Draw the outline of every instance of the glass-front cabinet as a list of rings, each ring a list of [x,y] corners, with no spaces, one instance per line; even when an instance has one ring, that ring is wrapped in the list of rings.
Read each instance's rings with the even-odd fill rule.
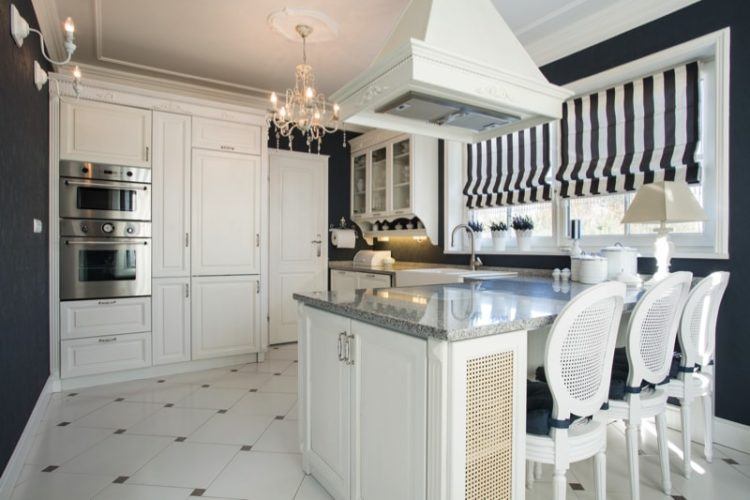
[[[411,187],[412,167],[410,149],[410,140],[407,138],[391,144],[392,169],[391,182],[392,204],[392,209],[395,213],[408,212],[411,207]]]
[[[352,156],[352,184],[351,189],[352,193],[351,208],[352,216],[363,215],[368,212],[367,201],[368,180],[367,171],[367,152],[362,152]]]
[[[371,213],[378,214],[388,211],[388,198],[387,193],[388,179],[388,168],[387,147],[381,147],[371,151]]]

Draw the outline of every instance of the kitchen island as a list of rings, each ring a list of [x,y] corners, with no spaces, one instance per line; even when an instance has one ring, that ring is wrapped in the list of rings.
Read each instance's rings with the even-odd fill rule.
[[[340,292],[319,292],[294,295],[299,304],[300,435],[304,471],[312,474],[336,499],[524,499],[525,393],[529,354],[539,361],[544,350],[544,334],[528,336],[528,332],[544,332],[571,298],[589,286],[576,283],[556,284],[549,278],[513,277],[472,283]],[[641,292],[632,289],[626,298],[626,309],[632,308]]]

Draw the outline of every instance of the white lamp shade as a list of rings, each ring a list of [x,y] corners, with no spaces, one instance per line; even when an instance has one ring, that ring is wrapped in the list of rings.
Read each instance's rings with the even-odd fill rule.
[[[662,181],[643,185],[638,190],[621,222],[626,223],[657,223],[664,222],[669,223],[701,221],[707,220],[707,215],[691,191],[687,183],[680,181]]]

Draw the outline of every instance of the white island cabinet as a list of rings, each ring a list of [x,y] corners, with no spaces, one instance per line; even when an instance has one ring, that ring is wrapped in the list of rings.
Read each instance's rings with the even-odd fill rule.
[[[526,333],[522,331],[458,341],[449,341],[413,336],[355,320],[299,303],[300,351],[300,444],[305,472],[313,475],[336,500],[387,499],[391,500],[524,499],[525,392],[525,357]]]

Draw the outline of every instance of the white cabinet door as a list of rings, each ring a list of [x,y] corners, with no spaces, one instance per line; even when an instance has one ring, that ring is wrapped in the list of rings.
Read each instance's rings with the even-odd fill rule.
[[[426,496],[426,448],[427,350],[426,341],[352,320],[351,333],[354,337],[353,389],[355,406],[354,415],[358,447],[355,461],[355,499],[424,500]]]
[[[193,147],[257,155],[261,154],[261,128],[255,125],[195,117],[193,127]]]
[[[152,356],[154,365],[164,364],[185,361],[189,361],[191,357],[190,340],[190,277],[166,278],[153,280],[152,293],[153,310],[152,315]]]
[[[301,420],[306,429],[303,446],[310,470],[315,477],[336,500],[350,499],[350,465],[351,451],[350,418],[351,396],[350,390],[351,378],[351,368],[339,357],[339,337],[347,335],[350,321],[345,318],[306,307],[307,313],[301,319],[304,323],[301,330],[304,357],[300,368],[306,372],[300,375],[306,384],[303,388]]]
[[[191,302],[192,316],[192,359],[201,359],[259,352],[260,312],[259,276],[220,276],[218,277],[193,277],[192,282],[192,298]]]
[[[132,107],[82,100],[71,100],[62,98],[60,108],[60,158],[64,160],[73,160],[142,167],[149,167],[151,163],[150,153],[151,143],[151,111]]]
[[[94,338],[67,340],[61,341],[61,374],[62,378],[90,375],[137,368],[143,368],[151,365],[151,341],[150,332],[128,334]]]
[[[153,168],[152,187],[153,193],[152,208],[153,254],[152,273],[154,277],[166,277],[189,276],[190,272],[189,234],[190,228],[190,163],[191,159],[190,134],[190,117],[172,113],[154,112]]]
[[[151,299],[147,297],[133,297],[118,299],[103,299],[68,301],[61,302],[60,311],[60,332],[63,340],[132,333],[151,331]]]
[[[330,270],[330,276],[331,282],[330,287],[331,291],[335,291],[339,292],[344,291],[356,290],[358,286],[358,280],[357,273],[340,270]]]
[[[373,288],[389,288],[391,285],[391,277],[387,275],[371,273],[358,273],[358,289]]]
[[[261,163],[260,157],[194,149],[192,163],[192,244],[191,249],[192,275],[217,275],[260,274],[260,243]]]

